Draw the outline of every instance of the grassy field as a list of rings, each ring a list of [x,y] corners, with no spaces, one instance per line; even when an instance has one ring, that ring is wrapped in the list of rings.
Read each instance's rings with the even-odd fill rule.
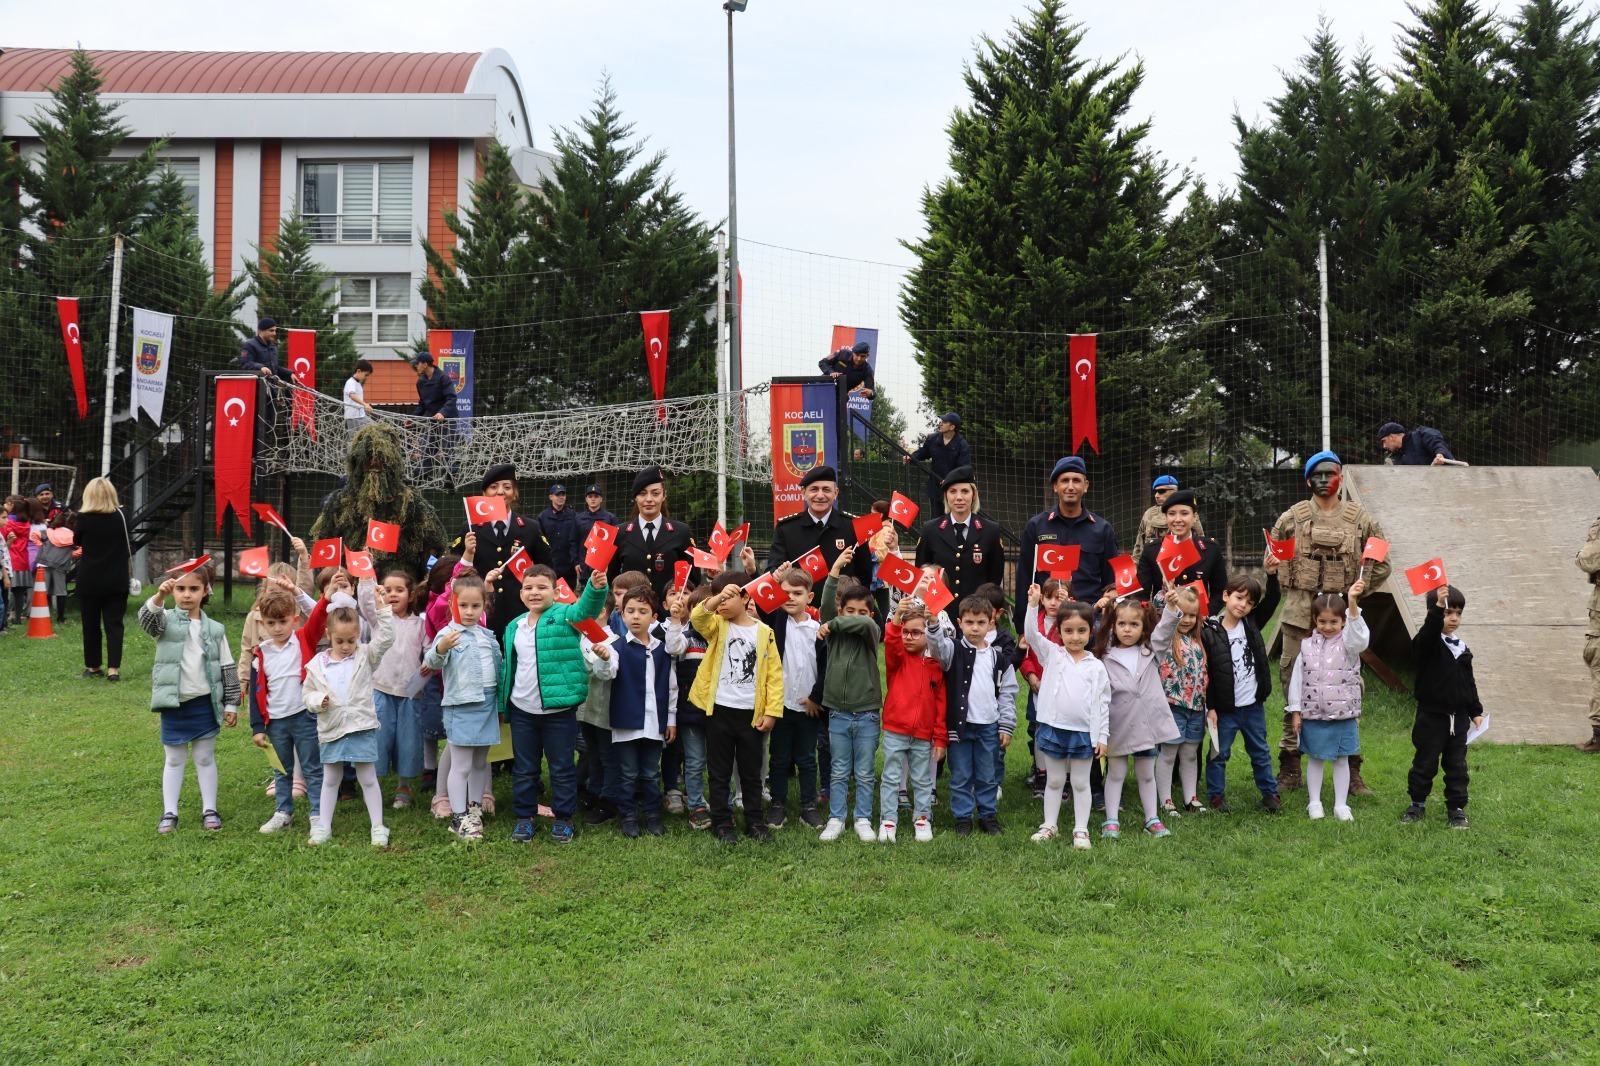
[[[1409,758],[1409,700],[1372,691],[1364,724],[1368,779],[1380,795],[1356,800],[1354,824],[1306,821],[1303,793],[1289,794],[1281,817],[1256,812],[1242,750],[1229,767],[1237,814],[1180,818],[1167,841],[1132,834],[1086,853],[1028,842],[1038,808],[1017,781],[1026,755],[1013,755],[1001,812],[1005,836],[957,840],[941,806],[932,845],[823,844],[792,821],[775,846],[724,848],[672,818],[667,839],[623,840],[611,826],[582,833],[571,847],[511,845],[504,813],[477,847],[452,842],[424,807],[389,814],[394,846],[374,851],[359,804],[341,804],[331,845],[308,848],[302,807],[292,834],[265,839],[255,829],[271,812],[264,759],[241,726],[219,743],[224,831],[204,834],[191,770],[178,833],[160,839],[158,722],[147,710],[151,642],[130,625],[124,684],[77,681],[79,629],[70,623],[53,642],[0,638],[0,1062],[1142,1063],[1600,1062],[1600,849],[1595,848],[1600,762],[1567,749],[1473,747],[1472,830],[1448,832],[1437,797],[1423,826],[1398,825]],[[509,809],[509,780],[496,779],[503,812]]]

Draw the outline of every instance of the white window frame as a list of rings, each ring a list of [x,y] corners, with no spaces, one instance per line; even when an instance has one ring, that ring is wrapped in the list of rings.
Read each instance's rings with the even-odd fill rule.
[[[337,303],[335,326],[353,334],[359,347],[389,347],[404,346],[409,342],[412,310],[410,296],[413,280],[410,274],[387,273],[358,273],[335,275],[333,281]],[[403,282],[407,302],[402,307],[382,307],[378,305],[379,281],[398,279]],[[370,283],[370,302],[365,306],[344,305],[345,283],[349,281],[366,281]],[[380,339],[379,319],[398,319],[400,324],[400,335],[392,339]],[[365,340],[347,320],[346,315],[368,318],[369,331]]]
[[[176,155],[174,156],[158,156],[157,163],[160,168],[177,172],[173,165],[180,163],[194,165],[194,183],[192,187],[185,180],[184,189],[192,212],[198,220],[200,209],[200,204],[204,183],[202,175],[203,162],[198,156]]]
[[[414,220],[414,159],[403,158],[323,159],[299,158],[297,172],[297,199],[302,203],[302,216],[308,223],[314,244],[402,246],[412,243],[411,231]],[[337,210],[333,212],[304,212],[305,168],[313,165],[336,166],[339,170],[336,184]],[[353,167],[368,168],[371,174],[370,193],[373,211],[356,214],[346,213],[346,171]],[[383,170],[387,166],[404,167],[407,202],[403,211],[383,212],[382,206]]]

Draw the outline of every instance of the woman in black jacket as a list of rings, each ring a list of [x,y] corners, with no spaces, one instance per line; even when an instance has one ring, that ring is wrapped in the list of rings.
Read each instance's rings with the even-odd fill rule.
[[[76,530],[76,543],[82,553],[78,560],[76,585],[82,620],[85,669],[80,676],[86,678],[101,677],[101,636],[103,627],[107,653],[105,675],[110,681],[119,681],[123,644],[123,621],[129,596],[131,535],[126,515],[122,512],[115,488],[107,477],[92,479],[85,487]]]

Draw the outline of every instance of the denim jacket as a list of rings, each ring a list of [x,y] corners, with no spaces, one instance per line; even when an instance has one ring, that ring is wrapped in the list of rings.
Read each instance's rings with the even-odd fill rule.
[[[443,706],[462,706],[479,704],[486,698],[496,698],[502,654],[492,631],[482,626],[463,627],[457,623],[452,623],[440,631],[434,642],[430,644],[424,657],[424,665],[431,669],[441,671],[444,679]],[[437,651],[438,640],[451,631],[460,632],[461,638],[447,654]],[[483,674],[479,643],[486,645],[492,652],[494,669],[489,675]]]

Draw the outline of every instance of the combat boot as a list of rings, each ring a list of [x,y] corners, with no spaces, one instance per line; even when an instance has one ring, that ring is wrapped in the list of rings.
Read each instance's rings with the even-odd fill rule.
[[[1374,795],[1374,792],[1364,781],[1361,775],[1361,768],[1363,759],[1362,755],[1352,755],[1349,759],[1350,777],[1349,794],[1354,795]]]
[[[1304,788],[1304,783],[1301,770],[1301,752],[1280,751],[1280,767],[1278,777],[1279,791],[1296,790]]]
[[[1582,744],[1577,746],[1579,751],[1584,753],[1593,754],[1600,753],[1600,725],[1593,726],[1593,734],[1590,739]]]

